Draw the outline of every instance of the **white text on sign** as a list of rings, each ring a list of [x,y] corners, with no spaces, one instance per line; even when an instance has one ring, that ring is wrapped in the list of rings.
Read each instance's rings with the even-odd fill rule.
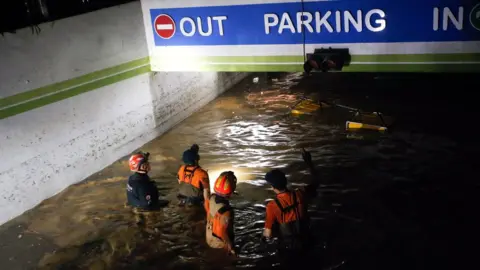
[[[457,30],[462,30],[463,28],[464,14],[464,9],[465,8],[461,7],[458,8],[458,12],[456,16],[455,15],[448,7],[443,8],[443,11],[438,10],[440,9],[436,7],[433,10],[433,30],[435,31],[439,31],[440,13],[441,12],[442,22],[442,28],[443,32],[448,30],[449,23],[450,21]]]
[[[214,28],[213,24],[216,24],[218,31],[219,35],[222,36],[224,35],[224,31],[223,22],[227,20],[227,16],[207,16],[206,20],[198,17],[194,19],[189,17],[185,17],[180,20],[180,30],[183,35],[187,37],[193,37],[197,32],[202,36],[210,36],[214,33]]]
[[[351,31],[351,27],[358,32],[362,32],[364,28],[372,32],[378,32],[383,31],[386,27],[385,12],[380,9],[373,9],[363,14],[362,10],[357,10],[355,15],[351,12],[347,10],[342,12],[340,11],[327,11],[323,13],[319,12],[296,12],[296,18],[292,19],[289,13],[284,13],[280,16],[273,13],[264,14],[264,25],[266,34],[270,34],[273,27],[277,27],[277,32],[281,35],[284,31],[288,31],[292,33],[301,33],[303,29],[311,33],[321,33],[323,28],[332,34],[335,30],[338,33],[343,32],[347,33]],[[334,20],[333,26],[329,19]]]

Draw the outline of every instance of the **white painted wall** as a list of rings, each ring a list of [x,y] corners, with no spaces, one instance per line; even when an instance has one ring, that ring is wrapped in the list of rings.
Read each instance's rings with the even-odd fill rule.
[[[32,34],[30,28],[21,29],[15,34],[5,34],[5,38],[0,36],[0,57],[1,61],[0,80],[1,86],[0,97],[5,97],[24,91],[72,78],[140,58],[148,56],[147,46],[145,40],[145,34],[142,23],[143,21],[139,3],[131,3],[124,5],[102,10],[54,22],[40,25],[42,32],[38,35]]]
[[[148,73],[17,115],[0,120],[0,220],[2,224],[73,184],[104,168],[119,158],[126,155],[167,130],[213,99],[219,94],[244,78],[248,74],[236,73],[212,73]],[[136,2],[42,25],[40,35],[32,35],[30,29],[23,29],[12,35],[8,34],[0,38],[0,98],[26,91],[148,56],[148,52],[140,4]]]

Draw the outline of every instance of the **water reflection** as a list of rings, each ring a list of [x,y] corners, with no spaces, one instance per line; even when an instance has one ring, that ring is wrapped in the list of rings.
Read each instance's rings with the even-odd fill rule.
[[[303,263],[313,263],[317,269],[348,269],[354,266],[373,266],[368,262],[378,256],[390,256],[386,251],[389,244],[400,240],[390,235],[411,239],[423,233],[420,225],[396,213],[385,203],[389,200],[379,196],[397,182],[408,182],[430,167],[444,166],[448,161],[433,158],[438,155],[455,156],[455,144],[450,141],[400,133],[386,137],[376,137],[372,140],[351,140],[345,136],[344,127],[345,115],[340,112],[325,112],[315,117],[291,117],[288,108],[310,93],[303,89],[292,90],[299,78],[299,74],[291,74],[274,83],[252,86],[248,81],[214,101],[170,131],[141,149],[151,152],[152,179],[156,181],[161,195],[172,202],[168,206],[155,213],[134,213],[130,208],[124,207],[126,179],[129,173],[125,158],[119,161],[87,180],[42,203],[32,211],[17,219],[2,235],[11,235],[18,224],[22,224],[22,238],[15,243],[3,243],[1,248],[15,254],[6,260],[7,269],[32,268],[36,266],[40,269],[189,269],[278,268],[283,267],[273,244],[260,242],[266,202],[274,196],[263,180],[266,171],[272,168],[284,168],[293,186],[303,185],[308,174],[297,149],[308,146],[322,175],[321,199],[314,201],[310,209],[315,247]],[[213,181],[222,171],[233,170],[239,179],[238,194],[231,200],[236,212],[235,231],[240,252],[239,258],[231,258],[220,251],[207,248],[204,239],[205,218],[202,209],[177,206],[176,200],[177,182],[175,176],[180,164],[180,154],[194,142],[200,145],[201,163]],[[35,247],[31,253],[27,252],[30,243]],[[25,256],[34,263],[26,264]],[[40,238],[49,240],[40,243]]]

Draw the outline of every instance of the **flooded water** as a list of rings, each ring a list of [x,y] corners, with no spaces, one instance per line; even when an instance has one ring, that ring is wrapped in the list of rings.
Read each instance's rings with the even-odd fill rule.
[[[208,105],[165,134],[140,149],[151,152],[152,170],[150,174],[157,184],[161,195],[172,202],[159,212],[139,214],[124,206],[126,180],[129,174],[125,157],[83,182],[69,188],[20,217],[0,228],[0,269],[222,269],[245,268],[262,269],[283,267],[273,244],[261,243],[260,238],[264,224],[265,204],[274,195],[263,180],[265,172],[272,168],[281,168],[287,172],[291,186],[298,186],[307,181],[308,173],[298,150],[303,147],[310,150],[321,177],[320,195],[310,208],[315,246],[298,264],[310,264],[312,269],[454,269],[467,266],[474,269],[478,221],[476,207],[478,203],[478,174],[474,174],[476,142],[475,136],[464,136],[468,128],[459,124],[456,132],[448,132],[456,120],[472,114],[467,108],[453,116],[447,105],[427,94],[423,96],[411,89],[416,98],[406,95],[392,96],[399,93],[399,84],[415,87],[419,80],[405,78],[365,75],[320,75],[301,80],[301,74],[287,74],[270,81],[262,74],[257,85],[249,78]],[[200,144],[200,163],[208,172],[212,182],[223,170],[234,170],[240,182],[232,202],[236,212],[235,228],[239,257],[235,259],[220,251],[209,249],[204,241],[205,217],[202,209],[178,207],[176,198],[177,184],[175,175],[180,165],[182,152],[194,143]],[[345,130],[345,123],[352,115],[347,109],[325,109],[310,116],[292,116],[289,109],[303,97],[332,100],[367,110],[384,109],[398,119],[399,126],[390,134],[357,132],[348,134]],[[145,225],[136,225],[140,217],[145,220]],[[439,109],[433,114],[432,107]]]

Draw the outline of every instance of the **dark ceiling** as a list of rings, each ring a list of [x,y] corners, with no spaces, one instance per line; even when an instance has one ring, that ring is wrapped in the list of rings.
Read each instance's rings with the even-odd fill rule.
[[[38,24],[57,20],[105,8],[139,0],[0,0],[0,32],[2,35],[7,32],[11,33],[15,33],[15,30],[26,27],[30,27],[32,29],[32,33],[39,33],[41,30]]]

